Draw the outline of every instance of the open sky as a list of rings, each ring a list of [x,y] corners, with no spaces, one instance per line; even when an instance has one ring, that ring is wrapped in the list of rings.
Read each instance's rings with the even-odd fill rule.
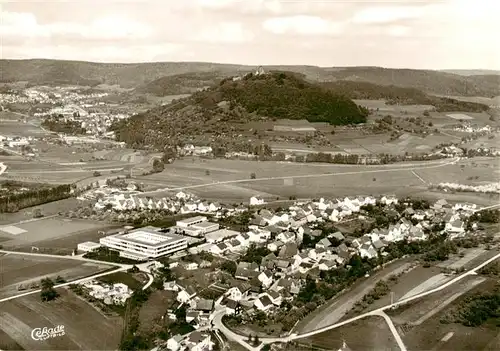
[[[497,41],[500,30],[500,0],[446,0],[438,1],[374,0],[368,1],[346,0],[300,0],[296,1],[274,0],[63,0],[13,0],[0,2],[0,54],[2,58],[47,58],[115,62],[173,61],[206,61],[257,65],[276,64],[304,64],[324,66],[375,66],[438,69],[500,69],[500,46]]]

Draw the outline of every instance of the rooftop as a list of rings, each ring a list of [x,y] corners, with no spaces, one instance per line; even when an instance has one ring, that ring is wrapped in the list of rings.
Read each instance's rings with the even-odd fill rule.
[[[200,221],[206,221],[207,219],[206,217],[202,216],[196,216],[194,217],[188,218],[177,221],[177,223],[181,223],[187,225]]]
[[[145,228],[140,228],[125,234],[121,234],[113,235],[113,237],[126,241],[138,244],[143,244],[151,246],[159,246],[165,244],[172,243],[180,240],[185,238],[183,236],[169,233],[164,233]]]

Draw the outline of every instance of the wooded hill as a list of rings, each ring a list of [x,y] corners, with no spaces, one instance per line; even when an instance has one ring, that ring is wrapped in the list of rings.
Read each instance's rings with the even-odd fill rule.
[[[32,60],[0,60],[0,82],[10,82],[25,81],[31,84],[43,84],[52,85],[65,84],[80,85],[117,84],[124,88],[136,88],[147,84],[159,78],[178,75],[175,79],[189,81],[194,73],[205,73],[202,80],[211,80],[210,75],[216,77],[243,74],[255,70],[256,66],[251,66],[197,62],[170,62],[123,64],[34,59]],[[438,71],[406,69],[393,69],[377,67],[327,67],[305,66],[264,66],[265,71],[274,70],[303,73],[307,80],[319,82],[330,82],[339,80],[360,81],[383,85],[392,85],[419,89],[427,93],[442,95],[482,96],[489,97],[500,95],[500,76],[495,74],[466,76]],[[165,85],[160,82],[152,85]],[[181,74],[188,74],[184,79]],[[168,86],[172,86],[167,78]]]
[[[389,104],[414,105],[431,105],[435,107],[438,112],[450,112],[454,111],[471,112],[483,112],[490,108],[486,105],[478,103],[460,101],[455,99],[438,97],[427,94],[420,90],[413,88],[408,88],[391,85],[386,86],[367,82],[357,82],[344,80],[342,81],[319,83],[322,87],[337,94],[343,95],[351,99],[368,100],[384,99]]]
[[[347,97],[333,93],[315,84],[309,83],[299,76],[288,72],[274,72],[262,75],[249,74],[242,79],[235,81],[231,78],[223,79],[218,85],[197,93],[166,106],[158,107],[115,124],[112,128],[115,132],[118,140],[123,141],[133,147],[151,146],[162,150],[165,145],[171,144],[175,139],[192,135],[209,134],[219,136],[230,132],[234,124],[245,123],[251,120],[272,119],[306,119],[312,122],[325,122],[336,125],[364,123],[368,114],[367,110],[358,106]]]

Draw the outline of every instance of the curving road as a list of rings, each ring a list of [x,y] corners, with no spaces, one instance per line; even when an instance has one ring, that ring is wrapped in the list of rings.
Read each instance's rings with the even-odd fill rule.
[[[144,195],[153,194],[166,191],[178,191],[182,190],[207,187],[217,185],[244,183],[275,180],[293,179],[310,178],[329,177],[343,175],[351,175],[373,173],[382,173],[404,171],[415,171],[423,169],[428,169],[444,167],[445,166],[455,164],[459,161],[459,158],[455,158],[446,162],[441,161],[435,163],[432,161],[423,166],[423,163],[409,164],[403,167],[387,167],[382,169],[344,172],[316,173],[304,175],[269,177],[250,179],[244,179],[215,182],[213,181],[208,183],[172,188],[166,188],[158,189],[147,192],[143,192]]]
[[[407,351],[401,339],[397,333],[397,330],[393,330],[394,325],[391,320],[384,317],[386,310],[395,308],[412,301],[426,296],[442,290],[471,275],[476,275],[476,272],[490,263],[500,258],[500,252],[498,254],[482,263],[470,270],[460,275],[436,288],[432,289],[385,306],[376,310],[371,311],[338,323],[302,334],[292,334],[286,337],[278,338],[260,338],[262,343],[260,347],[255,348],[245,343],[246,337],[242,336],[231,331],[222,324],[222,317],[225,312],[224,310],[217,312],[214,319],[214,326],[226,335],[229,339],[237,342],[249,350],[254,351],[259,350],[263,345],[278,342],[284,343],[313,336],[329,330],[337,328],[369,316],[379,315],[383,317],[388,324],[396,339],[402,351]]]
[[[92,280],[96,278],[108,275],[129,269],[127,268],[121,267],[111,271],[105,272],[97,274],[87,277],[68,282],[54,285],[54,288],[57,288],[67,286],[74,284],[76,284],[87,281]],[[37,290],[33,290],[20,294],[5,298],[0,299],[0,303],[15,299],[21,297],[41,292],[41,289],[35,289]]]
[[[95,274],[94,275],[78,279],[68,282],[54,285],[54,288],[68,286],[72,284],[76,284],[90,280],[122,271],[125,271],[134,266],[132,265],[118,264],[95,260],[84,258],[81,256],[68,256],[54,255],[39,253],[32,253],[12,251],[0,250],[0,253],[21,255],[30,256],[53,258],[60,259],[65,259],[76,260],[86,262],[97,263],[103,265],[108,265],[118,267],[111,271],[104,272]],[[39,293],[42,289],[36,289],[16,295],[5,298],[0,299],[0,303],[37,293]]]

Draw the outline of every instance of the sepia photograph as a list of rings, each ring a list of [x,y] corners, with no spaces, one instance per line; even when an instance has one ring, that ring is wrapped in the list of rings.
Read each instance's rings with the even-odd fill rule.
[[[500,351],[500,2],[493,0],[5,0],[0,2],[0,351],[466,351]]]

